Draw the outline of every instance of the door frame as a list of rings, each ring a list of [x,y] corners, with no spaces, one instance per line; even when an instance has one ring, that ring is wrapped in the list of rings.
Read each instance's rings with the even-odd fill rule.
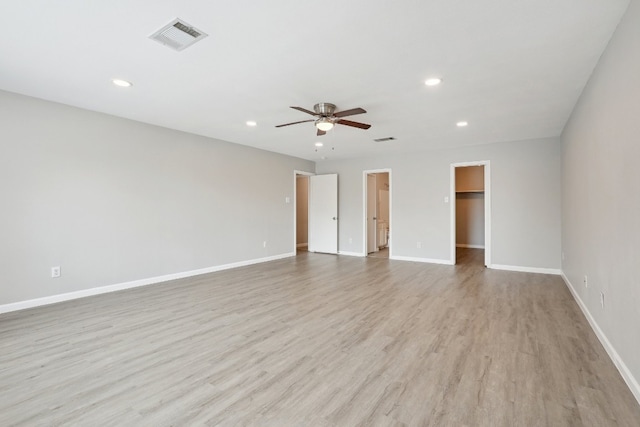
[[[294,170],[293,173],[293,253],[297,254],[297,175],[308,176],[306,177],[317,175],[314,173],[304,171]],[[307,199],[307,204],[309,202]]]
[[[392,204],[393,196],[392,173],[392,168],[383,168],[381,169],[372,169],[363,171],[363,209],[361,218],[363,219],[363,223],[362,256],[368,256],[367,249],[367,220],[366,216],[367,212],[367,174],[388,173],[389,179],[389,223],[390,235],[393,236],[393,213]],[[393,252],[393,244],[392,242],[393,238],[391,237],[388,242],[389,254],[389,259],[391,259]]]
[[[450,261],[452,265],[456,265],[456,192],[455,171],[457,167],[484,166],[484,204],[485,222],[484,226],[485,238],[485,267],[491,268],[491,256],[492,252],[491,237],[491,184],[490,161],[485,159],[484,161],[478,161],[454,163],[450,164],[450,234],[451,238]]]

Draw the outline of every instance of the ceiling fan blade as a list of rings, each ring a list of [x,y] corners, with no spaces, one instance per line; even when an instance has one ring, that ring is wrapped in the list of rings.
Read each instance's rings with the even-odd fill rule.
[[[326,131],[323,131],[319,129],[317,131],[317,136],[321,136],[326,134]]]
[[[358,122],[356,122],[348,120],[337,120],[336,123],[349,126],[358,128],[363,129],[368,129],[372,126],[371,125]]]
[[[347,110],[335,113],[334,114],[335,117],[342,117],[366,113],[366,110],[365,110],[361,108],[356,108],[348,110]]]
[[[317,116],[317,114],[316,113],[309,110],[305,109],[301,107],[292,106],[289,108],[295,109],[302,112],[312,115]]]
[[[277,128],[292,125],[302,123],[311,122],[315,121],[315,119],[312,119],[308,120],[300,121],[284,124],[274,126],[277,127]]]

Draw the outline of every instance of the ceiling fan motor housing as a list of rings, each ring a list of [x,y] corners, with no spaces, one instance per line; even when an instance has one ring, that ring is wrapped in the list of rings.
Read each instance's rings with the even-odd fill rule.
[[[336,109],[336,105],[329,103],[319,103],[314,105],[314,111],[319,115],[325,117],[332,117]]]

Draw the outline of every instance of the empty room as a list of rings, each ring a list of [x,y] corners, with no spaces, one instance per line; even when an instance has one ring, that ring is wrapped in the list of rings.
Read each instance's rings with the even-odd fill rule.
[[[0,426],[181,426],[212,425],[307,426],[640,426],[640,120],[640,0],[412,1],[298,2],[115,1],[103,2],[25,0],[3,3],[0,49]]]

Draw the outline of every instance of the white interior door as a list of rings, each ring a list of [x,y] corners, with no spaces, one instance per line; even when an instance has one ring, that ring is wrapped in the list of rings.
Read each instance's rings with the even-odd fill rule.
[[[367,253],[372,253],[377,251],[377,240],[376,235],[377,231],[376,204],[376,193],[377,195],[376,187],[377,180],[375,174],[367,174],[367,199],[366,206],[367,236]]]
[[[337,254],[338,250],[338,219],[337,174],[328,174],[326,175],[317,175],[309,177],[309,195],[308,250],[311,252],[319,252]]]

